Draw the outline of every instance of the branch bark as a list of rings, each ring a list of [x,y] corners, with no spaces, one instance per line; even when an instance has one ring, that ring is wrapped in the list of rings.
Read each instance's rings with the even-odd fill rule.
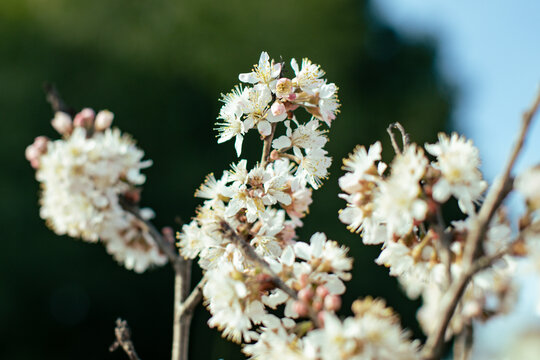
[[[271,150],[271,144],[274,137],[277,124],[278,123],[272,123],[271,126],[271,131],[270,135],[266,136],[263,141],[263,147],[261,159],[261,167],[265,167],[268,162],[269,157]]]
[[[135,350],[135,348],[131,340],[131,332],[126,321],[119,318],[116,321],[116,326],[114,331],[116,339],[114,343],[110,346],[109,351],[112,352],[121,347],[128,356],[130,360],[140,360]]]
[[[511,172],[524,143],[528,129],[540,105],[540,91],[529,109],[524,113],[517,139],[512,150],[502,173],[495,181],[490,189],[474,223],[471,227],[466,239],[463,262],[463,272],[451,285],[442,300],[440,306],[440,313],[433,331],[429,335],[423,350],[423,360],[438,359],[441,355],[444,343],[444,336],[449,323],[457,305],[468,283],[474,274],[490,265],[495,259],[483,257],[477,260],[479,250],[484,239],[490,222],[496,211],[512,188]]]
[[[400,154],[405,150],[409,143],[409,136],[406,132],[404,128],[399,122],[395,122],[395,123],[390,124],[387,129],[387,133],[390,135],[392,145],[396,154]],[[402,138],[402,141],[403,149],[401,150],[398,145],[394,135],[393,130],[394,128],[399,130],[401,134]]]
[[[174,303],[172,351],[171,360],[188,360],[189,342],[190,326],[193,315],[193,309],[199,303],[202,298],[201,287],[197,286],[190,295],[189,291],[191,280],[191,260],[187,260],[182,257],[174,245],[174,238],[168,239],[158,231],[151,222],[142,218],[139,211],[138,207],[129,205],[124,202],[122,205],[125,210],[132,214],[138,219],[146,225],[150,234],[160,249],[168,258],[175,272]],[[186,299],[190,298],[189,306],[185,306]]]

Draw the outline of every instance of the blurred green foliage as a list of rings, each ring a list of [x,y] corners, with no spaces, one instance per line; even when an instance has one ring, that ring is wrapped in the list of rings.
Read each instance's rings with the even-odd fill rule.
[[[38,186],[33,171],[24,159],[24,149],[38,134],[58,138],[49,124],[52,115],[41,89],[43,81],[54,81],[68,104],[78,109],[88,106],[98,109],[108,108],[116,114],[115,125],[132,134],[155,165],[149,170],[142,203],[156,209],[158,226],[173,224],[176,216],[189,221],[199,201],[192,194],[208,172],[220,173],[236,160],[232,143],[217,145],[213,125],[220,106],[219,96],[237,84],[237,73],[249,71],[263,49],[275,58],[308,57],[325,68],[328,80],[339,85],[342,111],[330,130],[328,150],[335,160],[325,187],[314,193],[314,204],[300,235],[305,239],[318,230],[350,247],[356,265],[344,300],[343,315],[356,297],[369,294],[382,297],[402,315],[403,324],[421,336],[415,321],[416,302],[408,301],[384,269],[373,264],[378,249],[362,245],[359,236],[348,233],[336,214],[345,203],[337,198],[341,161],[357,144],[369,144],[382,138],[387,160],[392,155],[385,129],[390,122],[401,121],[416,142],[434,141],[436,132],[444,128],[449,118],[452,91],[435,71],[436,48],[431,40],[410,44],[372,15],[367,1],[249,1],[93,0],[1,0],[0,5],[0,161],[3,170],[0,179],[0,214],[3,247],[0,258],[0,359],[125,359],[124,353],[107,353],[112,342],[114,321],[119,315],[129,321],[138,352],[143,359],[166,359],[170,353],[173,274],[167,267],[136,275],[115,264],[100,245],[91,245],[53,234],[38,216]],[[197,309],[192,328],[191,359],[241,359],[238,346],[221,339],[218,332],[205,326],[208,315],[202,306]],[[244,152],[249,159],[258,159],[261,145],[254,133],[246,141]],[[201,275],[196,267],[194,281]]]

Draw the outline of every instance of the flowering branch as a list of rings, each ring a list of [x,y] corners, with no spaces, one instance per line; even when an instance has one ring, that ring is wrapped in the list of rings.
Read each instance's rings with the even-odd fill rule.
[[[191,261],[182,259],[174,245],[175,241],[171,228],[165,228],[162,235],[149,220],[153,216],[153,212],[138,207],[140,192],[135,186],[144,183],[144,177],[138,173],[140,169],[149,166],[150,161],[137,163],[117,173],[111,171],[107,180],[111,187],[116,186],[115,198],[110,198],[110,189],[103,189],[101,194],[90,193],[90,202],[96,207],[96,211],[109,210],[106,219],[116,216],[123,220],[116,222],[109,220],[100,226],[111,226],[128,223],[115,231],[103,232],[98,226],[92,234],[85,223],[79,223],[80,233],[69,233],[73,236],[88,237],[88,241],[95,241],[99,239],[108,245],[107,250],[115,255],[120,261],[124,261],[127,267],[133,268],[133,260],[126,260],[128,256],[137,256],[139,250],[130,249],[129,246],[142,242],[140,249],[151,249],[153,258],[147,259],[143,258],[134,269],[139,272],[144,271],[150,264],[164,264],[168,259],[175,272],[175,300],[173,330],[172,360],[188,360],[189,329],[193,313],[183,303],[189,294],[191,271]],[[114,116],[110,111],[101,111],[96,115],[92,109],[84,109],[77,114],[63,101],[55,87],[49,84],[44,84],[47,99],[56,115],[51,124],[66,139],[55,142],[60,146],[66,146],[66,142],[73,141],[78,146],[93,142],[99,144],[102,154],[95,150],[98,155],[106,155],[107,150],[116,156],[115,160],[122,165],[131,159],[139,160],[144,154],[133,146],[119,153],[117,149],[121,146],[132,145],[124,138],[117,139],[119,147],[113,147],[110,137],[119,136],[119,131],[109,129]],[[47,140],[32,144],[27,151],[27,157],[38,172],[46,171],[48,166],[41,170],[41,163],[47,150]],[[79,177],[89,176],[90,183],[103,176],[103,171],[92,172],[107,166],[100,163],[88,167],[88,174]],[[189,307],[194,307],[200,299],[200,289],[196,290]],[[90,145],[75,153],[83,153],[97,145]],[[54,178],[55,181],[63,181],[69,183],[72,179]],[[82,193],[95,192],[95,185]],[[75,159],[74,164],[81,163],[81,159]],[[124,241],[122,236],[132,236]],[[71,193],[65,196],[77,196]],[[132,186],[126,188],[126,183]]]
[[[150,234],[160,249],[167,257],[169,261],[175,270],[175,272],[181,272],[185,261],[177,252],[173,242],[166,240],[163,236],[149,220],[145,219],[141,216],[140,209],[136,206],[127,203],[127,201],[121,199],[121,204],[124,210],[125,210],[133,215],[141,222],[147,227]]]
[[[109,351],[112,352],[121,347],[128,356],[130,360],[140,360],[135,350],[135,348],[131,340],[131,333],[126,320],[118,318],[116,321],[116,326],[114,331],[116,339],[114,343],[110,346]]]
[[[467,236],[465,244],[464,257],[464,270],[462,274],[450,287],[441,302],[440,311],[441,316],[436,319],[437,320],[432,332],[427,339],[423,355],[424,359],[435,359],[440,356],[444,343],[444,337],[447,327],[466,286],[473,275],[480,270],[490,265],[496,259],[485,259],[480,262],[475,262],[481,242],[485,238],[488,226],[496,211],[499,207],[504,199],[511,189],[511,182],[510,173],[521,150],[530,124],[540,105],[540,93],[539,93],[529,110],[524,113],[517,139],[509,158],[502,173],[496,180],[488,193],[476,219]]]
[[[238,246],[246,257],[248,259],[259,266],[268,274],[272,277],[271,282],[275,284],[276,287],[282,290],[294,300],[298,300],[298,293],[290,287],[278,276],[275,273],[270,267],[268,263],[257,254],[252,246],[240,235],[223,219],[220,224],[224,235],[228,238],[237,246]],[[320,325],[315,311],[310,307],[308,310],[309,315],[312,320],[315,327],[319,327]]]

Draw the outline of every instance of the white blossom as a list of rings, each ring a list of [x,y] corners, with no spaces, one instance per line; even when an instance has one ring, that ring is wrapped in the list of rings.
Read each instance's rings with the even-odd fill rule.
[[[141,272],[153,265],[161,265],[166,263],[166,257],[160,252],[148,233],[146,226],[122,208],[119,197],[145,182],[145,177],[139,170],[150,166],[151,162],[142,160],[144,153],[134,145],[132,140],[117,129],[94,133],[93,137],[87,137],[86,129],[76,126],[70,136],[63,140],[49,141],[47,151],[40,159],[40,166],[36,174],[37,180],[42,183],[41,206],[40,215],[57,234],[81,238],[87,241],[95,242],[99,239],[104,242],[108,252],[129,269]]]
[[[480,199],[481,195],[487,186],[486,182],[482,180],[482,176],[478,168],[480,164],[478,149],[474,147],[471,140],[467,140],[463,137],[454,132],[449,138],[446,134],[440,133],[438,143],[425,145],[426,150],[431,154],[437,157],[437,162],[433,165],[442,172],[442,176],[434,186],[433,191],[433,198],[437,201],[442,203],[446,202],[451,195],[457,199],[461,210],[467,214],[474,213],[474,202]]]

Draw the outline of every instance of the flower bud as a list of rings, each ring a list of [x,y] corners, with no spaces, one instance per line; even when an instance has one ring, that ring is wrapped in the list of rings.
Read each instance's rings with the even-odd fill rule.
[[[88,128],[92,127],[94,121],[95,115],[95,113],[93,109],[89,108],[85,108],[76,114],[73,121],[73,125],[77,127],[83,127],[88,129]]]
[[[94,126],[96,131],[102,131],[110,127],[114,118],[114,114],[111,112],[107,110],[102,110],[96,115],[95,120]]]
[[[286,109],[284,104],[278,101],[275,101],[271,107],[271,111],[274,116],[277,116],[282,114],[286,112]]]
[[[326,310],[332,311],[336,311],[340,309],[341,305],[341,300],[340,296],[336,295],[330,295],[325,297],[324,302],[324,306]]]
[[[313,309],[317,312],[321,311],[323,307],[323,304],[321,300],[314,300],[312,304]]]
[[[266,292],[275,289],[276,287],[273,277],[268,274],[262,273],[257,275],[256,276],[256,280],[258,283],[258,290],[262,292]]]
[[[275,150],[272,150],[270,154],[270,159],[274,161],[279,159],[280,157],[279,152]]]
[[[309,286],[302,289],[298,292],[298,298],[302,301],[307,303],[310,302],[314,295],[314,292],[310,285]]]
[[[40,163],[39,160],[41,156],[47,152],[47,146],[49,139],[44,136],[40,136],[35,138],[34,142],[25,149],[25,155],[26,159],[30,162],[31,166],[36,169],[38,168]]]
[[[299,316],[304,317],[308,315],[309,311],[309,309],[306,303],[302,301],[296,301],[293,306],[294,310]]]
[[[319,320],[319,325],[322,327],[324,327],[324,314],[326,314],[322,311],[320,312],[318,312],[317,316],[318,322]]]
[[[321,285],[316,288],[316,292],[317,296],[318,296],[322,299],[324,299],[329,293],[328,289],[325,287]]]
[[[301,288],[305,288],[309,283],[309,278],[308,274],[304,274],[306,273],[302,274],[301,273],[299,280],[300,286]]]
[[[62,135],[65,135],[71,133],[73,126],[71,116],[65,112],[57,111],[55,114],[54,118],[52,119],[51,124],[56,131]]]

